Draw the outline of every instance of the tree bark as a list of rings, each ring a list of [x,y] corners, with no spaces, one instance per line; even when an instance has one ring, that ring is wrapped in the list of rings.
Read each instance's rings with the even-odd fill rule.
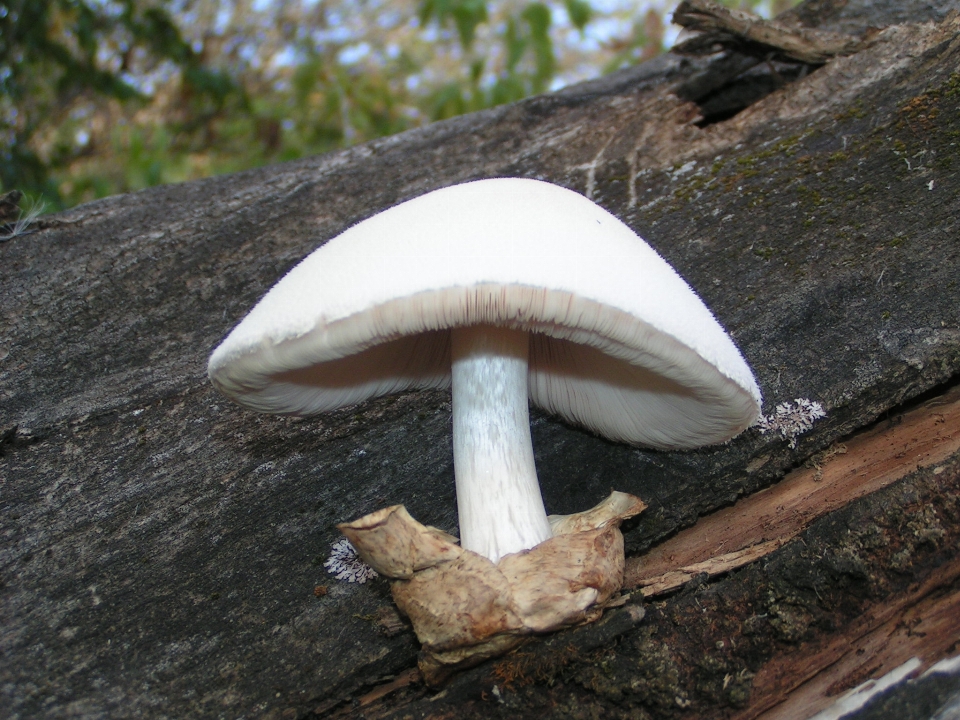
[[[860,37],[870,27],[881,28],[866,48],[815,67],[725,53],[695,59],[669,55],[596,81],[316,158],[92,203],[40,221],[37,232],[0,243],[0,604],[0,715],[7,717],[637,717],[642,718],[803,717],[916,654],[922,668],[958,652],[956,547],[960,539],[960,471],[954,389],[960,374],[960,111],[960,27],[954,3],[884,2],[806,2],[790,22]],[[399,502],[423,523],[456,533],[449,397],[442,393],[407,394],[308,419],[264,417],[241,410],[217,395],[204,376],[208,353],[269,287],[300,258],[350,225],[405,199],[457,182],[495,176],[536,177],[575,189],[613,212],[649,241],[693,286],[733,336],[757,374],[769,417],[780,403],[819,402],[827,413],[802,434],[752,429],[726,445],[690,452],[657,452],[617,445],[533,411],[533,444],[547,512],[567,514],[591,507],[614,489],[641,496],[650,508],[624,527],[633,593],[599,623],[539,640],[457,677],[439,696],[417,681],[417,640],[394,611],[386,582],[339,583],[323,568],[339,523]],[[745,508],[776,521],[718,544],[683,539],[716,514]],[[643,605],[642,567],[649,552],[689,575]],[[928,705],[960,691],[960,677],[947,673],[913,681]],[[804,518],[790,524],[766,498],[797,495]],[[887,699],[870,717],[932,717]],[[883,464],[855,454],[885,442],[904,445]],[[659,547],[676,542],[676,567]],[[810,461],[806,479],[785,475]],[[916,437],[893,433],[912,422]],[[850,493],[823,493],[822,483]]]

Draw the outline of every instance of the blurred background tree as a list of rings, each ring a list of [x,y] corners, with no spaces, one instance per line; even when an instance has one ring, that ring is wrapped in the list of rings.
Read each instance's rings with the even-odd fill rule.
[[[152,185],[187,180],[315,154],[540,93],[653,57],[674,39],[668,21],[676,1],[665,0],[0,0],[0,181],[4,190],[19,189],[51,210]],[[771,16],[795,4],[797,0],[729,0],[725,3]]]

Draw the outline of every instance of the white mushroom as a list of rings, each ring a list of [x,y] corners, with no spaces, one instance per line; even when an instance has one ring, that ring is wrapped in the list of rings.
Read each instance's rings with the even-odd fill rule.
[[[613,215],[576,193],[547,183],[524,179],[490,179],[445,188],[410,200],[361,222],[324,244],[286,275],[213,352],[208,372],[216,387],[242,405],[265,412],[306,415],[351,405],[372,397],[407,390],[452,387],[454,456],[462,546],[496,562],[500,557],[533,547],[552,536],[536,478],[528,419],[528,399],[551,412],[615,440],[659,448],[687,448],[726,441],[755,422],[761,397],[752,373],[734,344],[693,291],[656,252]]]

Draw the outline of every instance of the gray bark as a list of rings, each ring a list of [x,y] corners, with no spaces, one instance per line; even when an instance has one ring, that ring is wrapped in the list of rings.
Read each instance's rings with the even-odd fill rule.
[[[649,241],[694,287],[735,339],[758,376],[768,414],[778,403],[804,397],[821,402],[828,414],[792,447],[783,437],[751,430],[727,445],[686,453],[653,452],[615,444],[534,411],[533,439],[547,512],[572,513],[594,505],[613,488],[638,495],[651,507],[625,531],[628,553],[635,556],[701,516],[767,486],[814,453],[956,380],[960,371],[960,158],[960,46],[954,3],[868,3],[807,3],[800,19],[838,33],[888,26],[867,49],[804,72],[732,117],[700,128],[698,100],[717,96],[729,59],[665,57],[590,83],[308,160],[95,202],[43,220],[38,232],[0,243],[0,613],[0,714],[6,717],[296,717],[318,712],[360,713],[358,697],[416,665],[417,642],[408,628],[380,621],[392,603],[385,582],[338,584],[322,568],[340,522],[400,502],[420,521],[456,533],[449,399],[444,393],[408,394],[309,419],[256,416],[219,397],[204,376],[208,353],[271,285],[306,254],[353,223],[410,197],[454,183],[493,176],[535,177],[570,187],[601,203]],[[420,717],[465,703],[462,716],[496,711],[578,717],[597,712],[712,717],[749,702],[749,683],[713,689],[713,676],[755,670],[790,637],[774,637],[751,656],[722,654],[723,670],[704,670],[681,649],[650,638],[692,602],[689,594],[670,599],[654,618],[580,635],[616,667],[636,646],[676,670],[674,684],[635,692],[590,675],[598,656],[551,665],[557,670],[490,707],[467,686],[490,677],[487,666],[436,701],[419,685],[377,701],[381,712]],[[960,533],[956,506],[960,459],[933,475],[923,470],[886,494],[846,509],[805,540],[842,549],[844,529],[873,521],[882,503],[944,497],[942,545],[916,549],[915,572],[941,562]],[[806,571],[801,547],[792,542],[765,565],[724,580],[725,593],[757,598],[772,576],[788,583]],[[834,608],[823,608],[800,632],[828,632]],[[768,84],[785,75],[758,67],[742,86]],[[861,592],[835,580],[837,603],[857,604]]]

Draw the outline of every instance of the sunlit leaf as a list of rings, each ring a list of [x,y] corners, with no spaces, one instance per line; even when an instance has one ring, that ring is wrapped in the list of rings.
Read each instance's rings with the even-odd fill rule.
[[[592,14],[592,9],[589,3],[584,0],[565,0],[565,4],[568,16],[572,24],[579,30],[583,30],[590,21]]]

